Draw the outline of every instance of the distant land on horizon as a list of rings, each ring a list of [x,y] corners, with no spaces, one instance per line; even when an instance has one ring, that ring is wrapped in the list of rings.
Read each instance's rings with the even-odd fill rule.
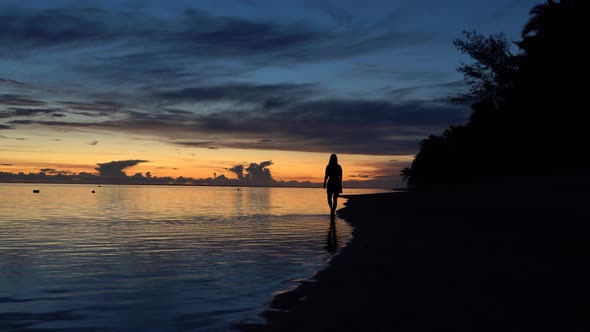
[[[270,180],[262,181],[226,178],[223,174],[215,178],[196,179],[188,177],[180,177],[176,178],[168,177],[147,177],[139,173],[132,176],[109,177],[90,173],[70,174],[65,174],[59,173],[54,175],[50,175],[43,173],[30,173],[26,174],[22,172],[17,174],[5,172],[0,172],[0,183],[23,184],[85,184],[90,185],[94,184],[115,185],[161,185],[184,186],[214,186],[237,187],[280,187],[303,188],[321,188],[323,184],[309,181],[293,181],[275,180],[271,178]],[[369,181],[363,181],[354,180],[343,182],[344,188],[365,189],[382,189],[391,190],[403,188],[390,188],[380,187]]]
[[[322,182],[306,180],[278,180],[273,177],[270,167],[275,164],[269,160],[258,163],[254,162],[236,165],[222,169],[230,175],[229,177],[222,173],[212,172],[213,176],[198,178],[181,175],[177,177],[152,175],[152,171],[138,172],[135,166],[149,161],[136,159],[119,160],[96,164],[95,172],[76,172],[45,167],[39,168],[37,172],[0,172],[0,183],[42,183],[85,184],[104,184],[179,185],[253,187],[322,187]],[[400,187],[401,183],[396,184],[381,177],[371,178],[353,174],[343,181],[344,186],[350,188],[364,188],[389,189]],[[318,169],[318,174],[323,175],[323,169]],[[125,171],[130,171],[131,176]]]

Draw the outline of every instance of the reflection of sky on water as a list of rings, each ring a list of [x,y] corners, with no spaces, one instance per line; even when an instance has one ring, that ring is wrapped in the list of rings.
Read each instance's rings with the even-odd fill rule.
[[[268,304],[273,292],[294,286],[297,279],[310,277],[330,258],[325,244],[330,222],[324,191],[317,189],[195,187],[129,186],[0,185],[1,196],[0,209],[0,328],[44,328],[89,327],[170,330],[220,327],[242,319],[251,319]],[[345,244],[350,234],[349,226],[336,217],[337,240],[339,245]],[[33,187],[40,189],[40,194],[32,194]]]

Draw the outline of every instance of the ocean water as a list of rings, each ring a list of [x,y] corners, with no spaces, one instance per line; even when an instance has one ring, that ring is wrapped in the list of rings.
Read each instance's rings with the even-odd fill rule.
[[[343,220],[335,218],[336,234],[329,234],[330,218],[323,189],[202,187],[155,186],[0,184],[0,331],[226,331],[239,322],[260,322],[259,313],[267,308],[275,293],[295,287],[300,280],[311,277],[326,264],[337,248],[347,244],[352,230]],[[345,193],[377,192],[373,190],[352,189]],[[33,189],[41,190],[33,195]]]

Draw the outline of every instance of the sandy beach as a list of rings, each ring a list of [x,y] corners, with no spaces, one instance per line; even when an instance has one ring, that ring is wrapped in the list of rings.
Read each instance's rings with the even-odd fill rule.
[[[531,186],[491,187],[486,190],[472,189],[390,193],[348,197],[348,203],[337,214],[354,226],[353,239],[331,262],[329,266],[294,290],[276,295],[271,308],[263,314],[268,324],[240,327],[247,331],[524,331],[532,330],[579,331],[590,329],[588,306],[590,274],[586,266],[589,252],[589,195],[583,187],[572,188],[570,184],[547,187],[541,182]]]

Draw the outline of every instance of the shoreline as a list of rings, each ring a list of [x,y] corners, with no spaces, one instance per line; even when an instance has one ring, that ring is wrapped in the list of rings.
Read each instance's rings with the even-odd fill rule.
[[[584,267],[590,247],[587,240],[590,228],[587,224],[590,216],[589,195],[578,188],[558,187],[558,191],[523,188],[506,192],[506,188],[500,187],[486,190],[472,189],[456,191],[404,192],[346,196],[347,202],[337,215],[353,226],[352,239],[331,260],[328,266],[292,290],[276,295],[270,307],[261,315],[267,323],[237,326],[242,331],[420,331],[428,330],[486,331],[525,330],[547,328],[577,330],[590,327],[590,319],[584,310],[590,291],[590,274]]]

